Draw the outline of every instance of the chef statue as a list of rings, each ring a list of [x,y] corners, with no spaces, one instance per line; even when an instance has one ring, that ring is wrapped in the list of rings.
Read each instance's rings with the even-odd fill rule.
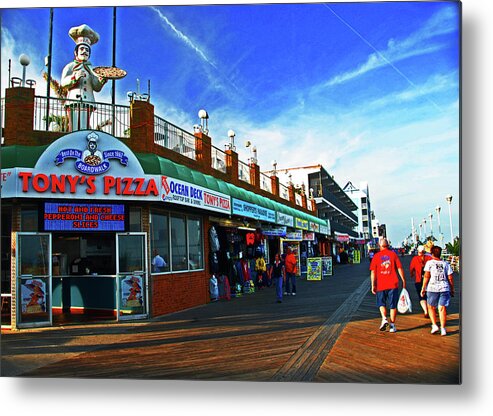
[[[76,45],[74,51],[75,60],[64,67],[62,74],[61,83],[62,87],[67,87],[69,91],[66,99],[79,101],[78,103],[74,101],[67,102],[66,107],[67,114],[69,118],[69,131],[74,131],[84,129],[90,129],[90,116],[95,109],[93,92],[99,92],[107,81],[105,77],[96,74],[93,70],[89,59],[91,51],[91,46],[98,42],[99,38],[99,34],[85,24],[77,27],[72,27],[69,31],[69,35],[74,41]]]

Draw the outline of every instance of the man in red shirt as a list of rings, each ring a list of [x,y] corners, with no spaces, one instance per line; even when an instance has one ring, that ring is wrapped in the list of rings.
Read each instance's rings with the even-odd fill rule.
[[[424,316],[426,318],[428,318],[428,312],[427,307],[426,294],[421,295],[422,283],[424,275],[424,267],[427,261],[429,261],[432,257],[425,255],[425,247],[421,244],[418,248],[418,255],[414,256],[410,264],[410,274],[413,279],[415,283],[415,287],[418,294],[420,300],[420,304],[423,310]]]
[[[370,265],[371,277],[371,292],[376,295],[376,300],[382,317],[382,321],[380,327],[380,331],[385,331],[389,325],[387,318],[387,304],[389,304],[390,310],[390,327],[389,332],[396,332],[395,322],[397,314],[397,305],[399,297],[399,282],[396,269],[402,281],[403,288],[407,287],[403,269],[399,258],[396,253],[389,249],[388,239],[382,238],[379,243],[380,251],[375,254]]]
[[[292,250],[288,248],[286,257],[284,261],[285,265],[286,279],[286,290],[285,295],[289,295],[296,296],[296,278],[295,276],[297,272],[297,261],[296,257],[292,251]]]

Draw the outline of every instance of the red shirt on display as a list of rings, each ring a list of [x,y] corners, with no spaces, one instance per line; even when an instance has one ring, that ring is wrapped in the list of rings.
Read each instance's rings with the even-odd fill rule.
[[[413,275],[413,269],[415,272],[414,279],[416,283],[421,283],[422,279],[424,265],[425,265],[427,261],[431,260],[431,257],[426,255],[422,255],[422,256],[418,255],[414,256],[410,264],[410,273],[412,277]]]
[[[375,254],[370,265],[370,270],[375,272],[376,282],[376,290],[380,291],[399,288],[399,282],[398,275],[395,268],[402,268],[400,260],[396,253],[388,249],[384,249]]]

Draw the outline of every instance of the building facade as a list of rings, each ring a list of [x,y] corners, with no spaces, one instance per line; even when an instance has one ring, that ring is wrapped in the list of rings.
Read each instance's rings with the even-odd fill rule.
[[[254,279],[253,263],[260,254],[268,259],[289,247],[296,250],[305,238],[327,238],[329,234],[328,222],[317,217],[317,204],[307,195],[296,196],[294,185],[283,185],[278,176],[262,174],[257,163],[242,163],[233,149],[222,151],[213,146],[211,139],[201,127],[190,133],[155,115],[153,105],[147,100],[133,99],[128,107],[97,103],[80,109],[70,104],[72,117],[81,109],[89,116],[89,125],[98,127],[72,131],[62,122],[47,127],[45,121],[48,110],[55,120],[63,120],[67,110],[67,100],[35,96],[32,88],[15,87],[6,89],[2,104],[3,122],[1,210],[2,264],[1,277],[2,327],[18,329],[100,319],[119,321],[150,318],[203,304],[217,299],[210,287],[215,277],[218,287],[218,297],[228,298],[241,295]],[[106,119],[125,120],[125,123],[104,123]]]

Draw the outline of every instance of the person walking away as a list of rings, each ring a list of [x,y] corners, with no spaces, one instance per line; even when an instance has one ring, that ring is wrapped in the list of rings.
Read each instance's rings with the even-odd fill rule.
[[[446,309],[449,305],[451,296],[454,296],[453,272],[449,263],[440,259],[442,248],[439,246],[433,246],[431,250],[432,258],[425,264],[424,269],[425,272],[422,286],[421,295],[427,294],[428,311],[432,325],[431,334],[436,334],[439,330],[442,336],[446,336],[446,322],[447,316]],[[436,319],[436,312],[437,306],[439,312],[440,328],[438,327]]]
[[[371,277],[371,291],[376,296],[376,300],[382,319],[380,327],[380,331],[385,331],[389,325],[387,318],[387,305],[389,306],[390,312],[390,327],[389,332],[395,333],[397,331],[395,324],[397,313],[397,307],[399,296],[399,283],[397,271],[401,279],[403,288],[406,287],[405,275],[399,258],[395,252],[389,249],[388,239],[382,238],[379,243],[380,251],[375,254],[370,265]]]
[[[273,262],[269,271],[271,275],[270,278],[273,280],[276,291],[277,302],[280,303],[282,302],[283,290],[283,281],[285,278],[285,269],[284,264],[281,260],[280,255],[276,252],[275,257],[274,262]]]
[[[427,304],[426,299],[426,293],[422,297],[421,292],[423,282],[424,272],[425,274],[424,268],[425,264],[432,258],[425,255],[425,249],[423,245],[419,245],[418,248],[418,254],[412,258],[410,265],[410,274],[414,281],[415,285],[416,291],[419,297],[421,307],[422,307],[425,319],[429,317]]]
[[[262,255],[259,255],[255,263],[255,270],[257,274],[256,279],[256,284],[258,289],[260,289],[265,286],[266,286],[267,282],[265,281],[267,280],[265,274],[267,267],[266,269],[266,264],[265,260]]]
[[[296,278],[295,276],[297,272],[297,262],[296,257],[292,251],[292,250],[288,248],[287,253],[285,260],[286,285],[286,290],[284,294],[287,295],[291,295],[296,296]]]

